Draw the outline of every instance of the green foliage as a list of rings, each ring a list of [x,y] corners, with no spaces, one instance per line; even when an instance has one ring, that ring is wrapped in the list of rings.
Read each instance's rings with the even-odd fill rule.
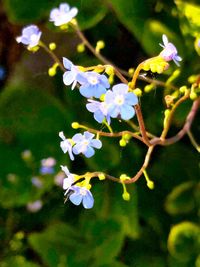
[[[166,200],[166,209],[169,213],[173,215],[189,213],[195,209],[195,192],[198,188],[194,182],[185,182],[173,188],[172,192],[169,194]]]
[[[183,262],[188,262],[194,259],[198,256],[200,249],[200,230],[199,226],[191,222],[181,222],[181,223],[174,226],[171,229],[168,240],[168,247],[169,251],[172,255],[174,257],[178,259]]]
[[[12,266],[19,267],[38,267],[40,266],[36,264],[28,261],[22,256],[18,255],[19,256],[11,257],[10,257],[6,259],[2,262],[1,261],[1,266],[4,267],[8,267]]]

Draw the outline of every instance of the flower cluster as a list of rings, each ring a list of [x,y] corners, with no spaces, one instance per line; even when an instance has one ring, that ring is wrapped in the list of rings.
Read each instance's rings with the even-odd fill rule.
[[[74,155],[72,154],[79,155],[77,154],[82,154],[89,158],[93,156],[95,152],[94,148],[99,149],[103,146],[102,145],[101,141],[97,139],[93,139],[93,138],[95,135],[87,131],[86,130],[83,134],[79,133],[75,134],[72,138],[73,139],[66,139],[63,132],[60,132],[59,135],[63,141],[61,141],[60,146],[64,153],[68,152],[69,155],[71,160],[74,160]]]
[[[58,66],[64,71],[63,76],[63,83],[68,86],[73,90],[77,87],[81,95],[87,99],[86,109],[93,114],[95,120],[99,123],[104,123],[108,128],[111,133],[101,134],[113,136],[113,132],[111,126],[111,119],[116,119],[128,121],[135,116],[135,109],[137,106],[137,116],[139,122],[140,133],[134,133],[134,136],[146,144],[151,146],[147,134],[143,125],[140,120],[144,120],[138,114],[139,105],[138,97],[135,92],[141,89],[135,89],[135,84],[139,74],[140,70],[156,72],[161,73],[169,67],[169,61],[173,60],[178,65],[182,59],[178,54],[176,47],[169,41],[166,35],[162,35],[163,44],[159,44],[163,49],[158,56],[148,59],[140,64],[132,77],[132,81],[128,81],[128,78],[123,76],[118,69],[113,66],[107,64],[108,61],[102,60],[105,65],[99,65],[92,67],[84,67],[73,64],[68,58],[64,57],[62,63],[52,52],[57,45],[49,45],[49,50],[40,39],[42,34],[36,25],[29,25],[22,30],[22,35],[16,38],[17,42],[28,46],[29,49],[41,46],[50,54],[55,61],[53,66],[49,70],[49,75],[53,77]],[[92,176],[89,172],[81,176],[70,173],[66,166],[60,166],[66,177],[58,176],[58,184],[63,180],[63,188],[65,192],[66,199],[69,199],[73,204],[78,205],[82,203],[84,208],[89,209],[93,207],[94,203],[94,199],[90,191],[91,185],[89,180],[96,175],[101,180],[105,179],[105,174],[96,172]],[[68,154],[72,162],[77,154],[84,155],[87,159],[95,155],[95,149],[100,149],[102,146],[100,131],[89,128],[86,126],[81,126],[87,130],[82,133],[77,133],[71,138],[66,138],[62,130],[59,134],[61,139],[60,146],[63,152]],[[78,14],[78,10],[75,6],[71,8],[67,3],[61,3],[58,8],[51,9],[49,20],[62,29],[66,29],[67,23],[75,29],[78,24],[74,18]],[[52,174],[54,171],[55,160],[51,158],[43,159],[41,163],[40,174]],[[123,146],[127,144],[132,135],[120,132],[114,136],[120,136],[121,140],[120,145]],[[130,178],[124,174],[124,179],[120,178],[123,185],[124,192],[123,197],[126,201],[130,198],[126,190],[124,182]],[[98,57],[100,49],[105,45],[100,41],[95,49],[90,49],[91,46],[88,47],[94,55]],[[41,185],[36,177],[31,181],[35,186],[40,187]],[[111,87],[113,81],[115,76],[121,81]],[[82,39],[84,45],[89,43]],[[34,206],[28,208],[34,210]],[[199,48],[199,39],[197,45]],[[144,128],[142,133],[141,127]],[[78,28],[79,36],[81,36]],[[79,127],[72,127],[78,129]]]

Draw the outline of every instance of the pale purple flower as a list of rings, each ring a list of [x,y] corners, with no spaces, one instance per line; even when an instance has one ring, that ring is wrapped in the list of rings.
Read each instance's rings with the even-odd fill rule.
[[[121,83],[114,86],[113,86],[112,90],[108,90],[105,95],[105,102],[108,106],[108,113],[112,118],[116,118],[119,117],[124,120],[128,120],[132,118],[135,114],[135,111],[133,106],[137,104],[138,103],[138,99],[136,95],[132,92],[128,92],[128,86],[125,84]]]
[[[77,155],[78,154],[82,153],[83,154],[88,158],[92,157],[93,156],[95,152],[94,148],[100,149],[102,146],[102,144],[100,140],[94,139],[93,140],[94,134],[91,133],[87,131],[85,131],[84,134],[79,133],[74,135],[72,138],[72,139],[75,143],[75,145],[73,147],[73,153]]]
[[[63,80],[64,84],[68,86],[68,85],[72,84],[72,90],[74,89],[77,83],[77,78],[76,78],[78,73],[81,72],[78,69],[78,67],[74,65],[71,61],[64,57],[63,58],[63,64],[66,70],[67,68],[67,70],[63,75]]]
[[[54,172],[54,167],[56,163],[56,160],[54,158],[50,157],[46,159],[42,159],[41,161],[41,165],[40,172],[42,174],[53,174]]]
[[[163,49],[160,54],[160,55],[165,61],[169,61],[173,60],[175,63],[175,64],[179,66],[179,62],[177,61],[182,61],[182,59],[179,55],[178,57],[178,52],[176,48],[173,43],[168,42],[168,40],[167,36],[163,34],[162,38],[163,42],[164,43],[159,45],[162,47],[163,47]]]
[[[82,187],[74,185],[74,186],[71,187],[72,193],[70,192],[69,196],[69,200],[75,205],[80,205],[82,203],[84,208],[87,209],[89,209],[93,207],[94,203],[94,199],[92,194],[89,190],[84,187]]]
[[[55,27],[56,26],[60,26],[66,24],[72,20],[77,14],[78,13],[78,9],[75,7],[70,8],[69,4],[65,3],[61,3],[59,6],[59,8],[55,8],[51,10],[50,15],[50,21],[54,22]]]
[[[41,35],[42,33],[36,25],[31,25],[22,29],[22,35],[16,38],[16,41],[19,43],[24,43],[22,44],[27,45],[31,48],[37,46],[40,40]]]
[[[66,190],[65,194],[68,192],[72,185],[75,181],[74,175],[70,173],[67,167],[66,166],[62,166],[61,164],[61,168],[63,172],[64,172],[67,177],[65,179],[64,177],[63,184],[63,189]]]
[[[26,205],[28,211],[32,212],[33,213],[39,211],[42,207],[43,204],[41,200],[36,200],[38,201],[32,202],[27,203],[27,207]]]
[[[77,75],[77,79],[80,84],[81,84],[80,89],[80,93],[85,97],[89,98],[91,97],[100,98],[101,95],[106,93],[106,89],[110,87],[110,85],[106,76],[95,72],[94,71],[91,71],[87,72],[82,72]]]
[[[97,101],[90,99],[87,100],[91,103],[86,104],[86,108],[91,112],[94,113],[94,118],[97,122],[102,123],[105,118],[109,125],[111,120],[110,117],[110,116],[108,112],[108,105],[104,102]]]
[[[63,141],[60,142],[61,149],[62,149],[64,153],[67,153],[67,151],[71,160],[74,160],[74,157],[72,151],[72,144],[70,140],[71,139],[66,139],[63,132],[60,132],[59,135],[60,137]]]
[[[31,178],[31,182],[35,187],[39,188],[42,188],[43,184],[43,182],[37,177],[33,177]]]
[[[63,187],[63,181],[65,177],[65,174],[61,171],[59,172],[55,175],[54,180],[55,185],[60,186],[58,187]]]

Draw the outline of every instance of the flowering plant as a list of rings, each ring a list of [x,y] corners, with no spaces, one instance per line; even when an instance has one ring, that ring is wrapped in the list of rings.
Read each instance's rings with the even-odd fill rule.
[[[186,134],[190,131],[191,126],[199,105],[199,80],[196,80],[191,87],[183,86],[176,88],[174,92],[166,95],[165,100],[166,109],[164,115],[163,129],[160,136],[156,136],[146,130],[141,108],[142,97],[146,90],[135,86],[142,70],[160,74],[164,73],[170,66],[170,61],[174,61],[178,67],[182,59],[178,54],[177,49],[174,44],[168,41],[168,37],[163,33],[162,37],[163,43],[159,45],[163,48],[159,55],[145,60],[139,64],[133,72],[127,72],[120,69],[110,62],[100,54],[100,50],[105,46],[103,41],[97,42],[96,49],[92,46],[80,30],[76,17],[78,10],[76,7],[71,8],[67,3],[62,3],[58,8],[54,8],[50,13],[50,21],[62,31],[70,27],[78,35],[82,42],[82,47],[86,46],[101,63],[103,65],[87,66],[76,66],[67,58],[63,56],[63,62],[59,60],[53,51],[56,46],[53,42],[48,47],[41,41],[41,32],[36,25],[32,25],[25,27],[22,31],[22,35],[16,38],[17,42],[27,45],[29,49],[36,51],[40,47],[44,48],[55,61],[53,66],[49,70],[49,75],[54,76],[58,67],[64,72],[63,77],[63,83],[67,86],[72,85],[71,89],[77,88],[82,96],[88,99],[87,110],[94,113],[94,118],[98,123],[105,124],[109,131],[97,130],[76,122],[72,122],[72,128],[86,130],[83,134],[77,133],[70,139],[67,140],[63,132],[58,133],[62,140],[60,145],[64,153],[68,152],[70,159],[74,161],[74,155],[81,154],[88,158],[93,157],[95,153],[95,149],[99,149],[103,147],[102,142],[100,138],[104,136],[115,138],[120,138],[119,143],[122,148],[128,144],[131,139],[137,139],[147,147],[147,151],[144,162],[138,172],[132,176],[121,174],[118,178],[103,171],[87,172],[82,175],[75,174],[76,179],[72,179],[73,175],[69,171],[67,167],[61,166],[68,178],[65,178],[63,186],[65,193],[73,204],[78,205],[82,203],[85,208],[93,208],[94,200],[90,191],[92,178],[97,177],[101,180],[108,179],[123,185],[123,192],[122,196],[125,200],[129,200],[130,196],[126,188],[127,184],[135,183],[143,174],[150,189],[154,189],[154,182],[150,180],[147,170],[154,148],[159,145],[164,146],[172,144],[178,141]],[[175,111],[181,103],[185,101],[189,98],[194,101],[190,111],[182,128],[179,132],[172,137],[167,137]],[[119,132],[112,129],[112,125],[111,118],[124,121],[133,128],[130,130],[124,130]],[[150,91],[154,88],[154,80],[147,80],[150,84]],[[132,119],[136,114],[138,125],[133,123]],[[121,82],[116,84],[114,77]],[[168,86],[164,82],[162,86]]]

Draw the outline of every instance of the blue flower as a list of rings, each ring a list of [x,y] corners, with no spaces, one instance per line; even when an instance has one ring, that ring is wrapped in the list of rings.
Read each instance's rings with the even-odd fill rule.
[[[61,164],[61,169],[63,170],[67,177],[65,179],[64,177],[63,184],[63,189],[66,190],[65,194],[69,191],[73,183],[75,182],[74,175],[70,173],[67,167],[66,166],[62,166]]]
[[[47,174],[53,174],[54,172],[54,165],[56,164],[56,160],[54,158],[50,157],[49,158],[41,160],[41,163],[40,174],[44,175]]]
[[[161,52],[160,55],[165,61],[169,61],[173,60],[175,63],[175,64],[179,66],[179,62],[177,61],[182,61],[182,58],[179,56],[178,55],[177,49],[176,48],[172,43],[168,42],[168,40],[167,36],[163,34],[162,38],[163,42],[164,43],[159,45],[164,48]]]
[[[6,75],[6,72],[4,67],[0,65],[0,81],[5,79]]]
[[[60,138],[64,141],[62,141],[60,143],[61,148],[65,154],[66,153],[68,152],[69,155],[71,160],[74,160],[74,157],[72,151],[72,144],[70,139],[66,139],[63,132],[60,132],[59,134]]]
[[[22,35],[16,38],[16,40],[18,43],[22,43],[29,46],[31,48],[38,45],[40,38],[42,33],[36,25],[32,25],[25,27],[22,31]]]
[[[78,13],[78,9],[75,7],[74,7],[70,9],[70,6],[66,3],[61,3],[59,6],[59,8],[55,8],[51,10],[50,15],[50,21],[54,22],[55,27],[56,26],[60,26],[66,24],[72,20],[77,14]]]
[[[110,116],[108,112],[108,106],[105,102],[101,102],[90,99],[87,100],[91,103],[86,104],[86,108],[89,109],[87,110],[94,113],[94,118],[97,122],[102,123],[104,119],[106,119],[109,125],[111,120],[110,117]]]
[[[81,71],[79,71],[77,66],[73,65],[73,63],[69,60],[67,58],[63,58],[63,63],[64,67],[69,71],[66,71],[63,75],[63,80],[64,84],[68,86],[68,85],[72,84],[72,89],[74,89],[77,83],[77,74]]]
[[[133,106],[137,104],[138,103],[138,99],[136,95],[132,92],[128,92],[128,86],[125,84],[121,83],[114,86],[113,86],[112,90],[108,90],[105,95],[105,102],[108,106],[108,114],[113,118],[121,117],[124,120],[128,120],[132,118],[135,114],[135,111]]]
[[[79,134],[81,133],[75,134],[72,138],[73,142],[75,142],[75,144],[73,147],[73,153],[77,155],[78,154],[82,153],[83,154],[88,158],[92,157],[93,156],[95,152],[94,148],[100,149],[102,146],[102,144],[100,140],[94,139],[93,140],[94,134],[91,133],[87,131],[85,131],[84,134]]]
[[[70,188],[72,191],[73,192],[69,194],[69,200],[75,205],[80,205],[82,203],[84,208],[87,209],[89,209],[93,207],[94,203],[94,199],[92,194],[89,190],[84,187],[82,187],[74,185]]]
[[[92,71],[90,72],[83,72],[78,74],[77,77],[78,82],[81,84],[80,88],[80,92],[83,96],[88,98],[93,97],[100,98],[101,95],[106,93],[106,88],[109,88],[110,86],[107,77],[98,73]]]

